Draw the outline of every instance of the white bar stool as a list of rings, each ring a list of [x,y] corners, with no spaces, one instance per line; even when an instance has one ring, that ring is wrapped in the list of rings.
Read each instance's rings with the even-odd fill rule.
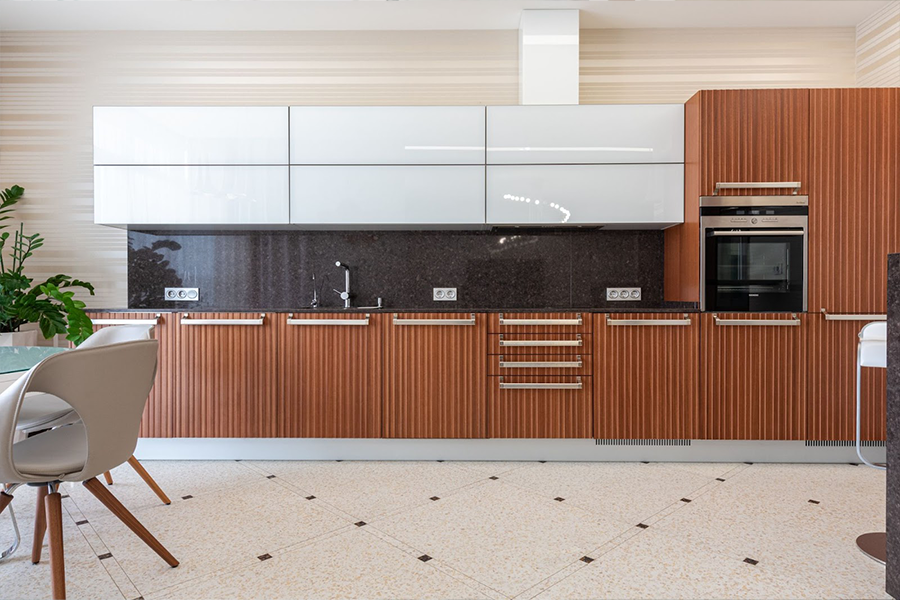
[[[856,451],[858,456],[863,463],[873,468],[884,470],[886,465],[876,464],[866,459],[862,452],[861,443],[861,367],[887,368],[887,324],[883,322],[874,322],[866,325],[860,330],[857,357],[856,390]],[[857,545],[862,552],[883,565],[886,560],[886,532],[871,532],[859,536],[856,541]]]

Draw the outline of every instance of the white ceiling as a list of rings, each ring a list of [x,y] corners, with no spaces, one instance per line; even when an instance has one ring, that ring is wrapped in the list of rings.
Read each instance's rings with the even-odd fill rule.
[[[0,0],[0,30],[378,30],[517,29],[521,10],[529,8],[580,8],[582,28],[692,28],[769,27],[852,27],[887,4],[888,0],[687,0],[672,1],[540,0],[249,0],[242,1],[99,0],[54,1],[40,0]]]

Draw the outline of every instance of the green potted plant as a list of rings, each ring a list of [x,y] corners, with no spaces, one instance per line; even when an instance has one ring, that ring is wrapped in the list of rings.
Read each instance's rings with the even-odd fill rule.
[[[31,323],[36,323],[44,337],[49,339],[58,334],[66,334],[66,338],[78,345],[93,332],[91,319],[84,313],[85,303],[74,298],[74,291],[66,288],[83,288],[93,295],[95,290],[91,284],[62,274],[55,275],[42,282],[35,284],[33,279],[24,274],[24,264],[44,243],[39,234],[25,235],[23,223],[12,235],[5,230],[8,225],[1,222],[10,219],[14,207],[24,195],[24,189],[17,184],[0,192],[0,271],[0,345],[35,345],[37,331],[20,331],[22,326]]]

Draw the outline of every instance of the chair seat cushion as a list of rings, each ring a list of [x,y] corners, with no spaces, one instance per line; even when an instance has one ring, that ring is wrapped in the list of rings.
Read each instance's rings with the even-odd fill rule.
[[[862,367],[875,367],[886,368],[887,364],[887,341],[864,341],[859,344],[859,352],[858,359]]]
[[[87,437],[83,423],[78,423],[57,428],[13,444],[13,462],[17,470],[24,475],[30,475],[56,477],[81,471],[87,459]]]
[[[78,420],[78,416],[70,405],[63,400],[50,394],[42,393],[29,393],[25,398],[20,408],[16,425],[17,429],[26,431],[36,429],[50,424],[55,425],[65,424],[56,422],[70,416],[72,422]]]

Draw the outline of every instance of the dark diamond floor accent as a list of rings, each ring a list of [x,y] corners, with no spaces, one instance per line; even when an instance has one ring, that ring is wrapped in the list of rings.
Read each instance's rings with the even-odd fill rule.
[[[425,554],[421,556],[417,559],[423,562],[427,562],[431,560],[433,558],[426,554]]]
[[[360,521],[355,523],[356,526],[359,527],[365,526],[367,523],[363,521]]]
[[[61,498],[69,498],[69,495],[67,494],[61,494]]]
[[[270,479],[276,478],[276,476],[274,475],[269,475],[265,478]]]
[[[816,504],[814,505],[820,504],[820,501],[815,500],[811,499],[807,501],[809,502],[807,503]]]
[[[555,497],[554,500],[559,502],[563,502],[565,499],[561,497]]]
[[[649,464],[649,461],[641,461],[642,464]]]
[[[272,558],[272,556],[270,554],[266,553],[267,554],[263,554],[257,557],[260,561],[264,561]]]
[[[316,496],[312,495],[305,497],[305,499],[310,500],[312,500],[316,498]]]
[[[751,565],[757,565],[759,561],[751,558],[746,558],[742,561],[744,562]]]
[[[680,501],[684,503],[689,503],[693,500],[686,498],[681,498]]]
[[[106,554],[98,555],[98,559],[101,560],[107,559],[112,557],[112,554],[110,553],[104,553]]]
[[[724,482],[726,480],[723,478],[716,478],[716,481]]]
[[[191,499],[194,497],[191,495],[185,495],[187,496],[182,496],[182,499],[185,500]]]
[[[492,476],[488,478],[491,480],[497,480],[500,478],[496,476]]]
[[[649,525],[642,523],[640,523],[636,525],[638,528],[644,529],[649,528]]]
[[[748,465],[752,465],[755,463],[751,462],[746,462],[744,464]]]
[[[580,560],[583,562],[588,564],[594,561],[595,559],[592,558],[587,556],[583,556]]]
[[[439,500],[440,498],[436,496],[432,496],[431,498],[430,496],[430,500],[435,501]]]
[[[88,520],[80,520],[82,521],[77,521],[74,523],[78,526],[83,525],[88,523]]]

